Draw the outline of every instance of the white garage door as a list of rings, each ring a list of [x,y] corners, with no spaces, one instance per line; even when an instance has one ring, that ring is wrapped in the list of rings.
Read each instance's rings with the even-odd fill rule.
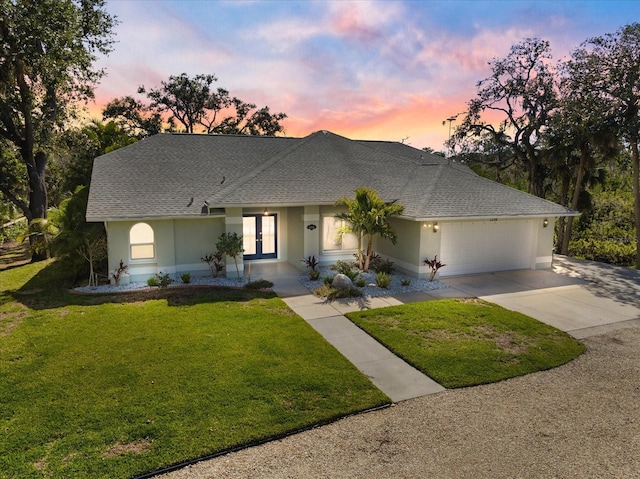
[[[533,222],[529,220],[504,220],[502,221],[490,221],[447,223],[442,224],[441,231],[441,255],[440,260],[447,265],[440,271],[443,276],[520,269],[529,269],[531,265]]]

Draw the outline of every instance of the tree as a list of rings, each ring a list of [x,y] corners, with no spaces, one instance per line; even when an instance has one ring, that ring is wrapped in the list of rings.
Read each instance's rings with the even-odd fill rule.
[[[216,244],[216,248],[218,252],[224,254],[233,258],[235,265],[238,279],[241,278],[237,261],[237,257],[244,252],[242,236],[235,233],[221,233]]]
[[[222,88],[214,89],[212,85],[218,80],[213,74],[200,74],[190,77],[185,73],[175,76],[171,75],[167,81],[162,81],[160,87],[147,89],[143,86],[138,89],[138,94],[145,94],[150,103],[146,105],[130,96],[112,100],[103,111],[103,118],[116,120],[125,130],[146,136],[160,132],[163,116],[168,115],[169,130],[173,131],[179,123],[186,133],[203,132],[209,134],[240,134],[273,136],[285,130],[279,122],[288,116],[283,113],[272,114],[267,106],[254,111],[257,105],[245,102],[236,97],[232,97],[228,91]]]
[[[64,200],[58,209],[52,214],[51,222],[56,226],[58,233],[52,240],[52,247],[53,251],[65,268],[75,273],[77,278],[88,271],[90,281],[95,280],[95,264],[106,258],[106,233],[103,225],[96,223],[87,223],[85,219],[89,190],[89,186],[79,186],[72,196]],[[84,269],[88,266],[88,270]]]
[[[131,96],[126,96],[121,98],[117,98],[108,103],[103,110],[103,120],[112,120],[123,130],[130,136],[140,139],[162,132],[162,117],[160,113],[152,111],[149,107],[145,105]]]
[[[607,158],[616,157],[620,149],[615,126],[608,117],[601,99],[590,91],[590,86],[585,84],[579,64],[569,60],[563,65],[564,76],[561,81],[559,107],[551,114],[548,128],[545,133],[546,155],[558,188],[558,201],[574,210],[581,210],[581,206],[588,204],[589,194],[585,186],[595,180],[602,180],[602,175],[598,175],[599,165]],[[560,219],[558,234],[558,246],[561,254],[568,255],[574,217]]]
[[[636,268],[640,268],[640,159],[639,150],[640,128],[640,23],[634,23],[621,28],[615,33],[587,40],[573,55],[576,70],[581,73],[582,80],[601,101],[606,105],[608,117],[613,120],[631,153],[632,171],[632,187],[634,198],[634,213],[636,233]]]
[[[497,144],[510,147],[517,161],[524,167],[528,174],[530,192],[540,197],[545,198],[545,171],[539,143],[542,131],[547,124],[550,113],[557,107],[557,93],[555,88],[554,73],[549,63],[551,57],[549,42],[538,39],[528,39],[511,47],[510,53],[504,59],[494,59],[491,63],[492,75],[477,83],[478,92],[477,97],[468,102],[468,110],[461,124],[456,128],[451,140],[452,146],[470,136],[475,137],[487,135]],[[497,116],[497,126],[492,123]]]
[[[93,68],[97,52],[107,54],[111,49],[111,37],[115,19],[104,12],[104,0],[0,0],[0,136],[7,146],[16,150],[19,161],[19,172],[21,179],[18,190],[0,181],[0,193],[20,209],[27,218],[31,228],[37,230],[47,217],[48,200],[46,182],[47,162],[53,134],[70,117],[77,102],[91,98],[94,86],[104,72]],[[42,248],[34,248],[33,261],[44,259],[47,255]],[[3,170],[12,161],[12,157],[3,153],[0,160]],[[26,184],[29,193],[25,196],[19,187]],[[40,237],[36,233],[29,238]]]
[[[368,271],[372,252],[373,238],[377,235],[396,244],[397,237],[389,222],[392,217],[401,215],[405,207],[395,202],[384,202],[379,196],[376,191],[370,188],[360,187],[355,190],[355,199],[344,197],[336,201],[336,206],[347,206],[348,212],[337,214],[336,217],[348,222],[350,230],[358,236],[358,268],[364,271]],[[362,243],[365,238],[367,246],[363,259],[362,248]]]

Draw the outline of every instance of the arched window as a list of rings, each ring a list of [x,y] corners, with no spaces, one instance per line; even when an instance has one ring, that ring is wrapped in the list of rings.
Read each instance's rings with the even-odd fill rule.
[[[143,259],[151,259],[155,258],[154,233],[152,228],[147,223],[136,223],[131,229],[129,234],[130,252],[131,258],[132,260]]]

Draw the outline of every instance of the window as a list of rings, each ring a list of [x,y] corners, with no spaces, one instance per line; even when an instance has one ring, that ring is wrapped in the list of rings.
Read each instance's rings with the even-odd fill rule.
[[[129,236],[130,250],[131,260],[147,259],[151,259],[155,258],[154,233],[152,228],[147,223],[137,223],[131,228]]]
[[[357,250],[358,242],[357,234],[350,232],[349,227],[350,225],[342,219],[330,216],[323,217],[323,250],[329,252],[352,251]]]

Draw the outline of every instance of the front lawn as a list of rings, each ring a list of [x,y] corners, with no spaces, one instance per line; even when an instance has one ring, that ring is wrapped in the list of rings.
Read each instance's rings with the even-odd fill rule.
[[[584,345],[567,334],[523,314],[507,310],[497,305],[477,300],[465,300],[447,299],[355,312],[346,315],[351,320],[395,353],[445,387],[450,388],[469,386],[493,382],[558,366],[571,360],[584,351]]]
[[[385,396],[306,323],[273,294],[253,291],[206,288],[177,288],[153,293],[89,296],[71,294],[63,287],[54,262],[27,265],[0,272],[0,477],[124,478],[274,436],[390,402]]]

